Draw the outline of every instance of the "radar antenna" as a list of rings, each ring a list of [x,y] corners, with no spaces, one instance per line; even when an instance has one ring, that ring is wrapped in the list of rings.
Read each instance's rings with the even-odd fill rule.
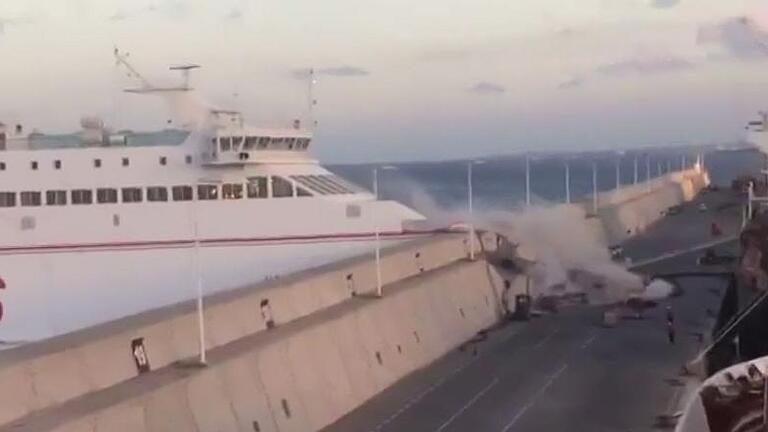
[[[142,75],[128,60],[130,54],[121,52],[118,48],[114,48],[114,56],[116,61],[116,65],[124,67],[128,72],[129,77],[137,79],[140,83],[140,87],[136,88],[130,88],[124,89],[125,92],[132,93],[138,93],[142,94],[164,92],[182,92],[191,91],[192,89],[189,85],[189,78],[191,70],[200,68],[201,66],[194,64],[189,64],[173,65],[168,69],[181,72],[183,81],[180,86],[164,87],[157,86],[153,84]]]
[[[182,89],[186,91],[192,90],[193,89],[189,86],[190,70],[198,69],[202,66],[195,64],[187,64],[173,65],[169,67],[170,70],[179,71],[181,72],[183,81],[182,85]]]

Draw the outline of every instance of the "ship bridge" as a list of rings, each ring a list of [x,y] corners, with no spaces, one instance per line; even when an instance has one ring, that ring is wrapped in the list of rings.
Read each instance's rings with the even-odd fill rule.
[[[301,128],[301,121],[295,120],[292,128],[257,128],[244,125],[241,114],[235,111],[214,111],[215,131],[207,145],[204,154],[204,165],[240,165],[266,163],[291,163],[314,162],[309,156],[307,151],[313,138],[311,132]]]

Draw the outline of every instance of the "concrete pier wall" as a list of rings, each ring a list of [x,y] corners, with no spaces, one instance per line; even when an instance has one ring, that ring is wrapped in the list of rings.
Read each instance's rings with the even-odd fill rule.
[[[160,368],[197,355],[199,351],[197,318],[194,301],[157,310],[43,341],[0,352],[0,388],[15,388],[15,392],[0,392],[0,424],[98,390],[112,386],[135,377],[138,373],[131,351],[132,341],[141,338],[152,368]],[[356,295],[369,295],[376,290],[375,265],[370,256],[363,256],[264,283],[207,298],[205,313],[207,348],[214,348],[265,330],[270,326],[279,326],[341,303]],[[385,251],[382,256],[382,280],[387,284],[447,265],[469,255],[467,235],[447,234],[411,242]],[[482,247],[478,241],[475,247],[479,253]]]
[[[17,420],[18,430],[7,424],[2,430],[108,431],[154,431],[187,430],[210,431],[310,431],[324,427],[412,371],[427,364],[473,336],[478,330],[492,325],[499,319],[498,299],[504,289],[502,279],[486,262],[462,260],[391,285],[384,299],[357,297],[265,332],[258,333],[210,350],[208,368],[183,369],[170,365],[84,397]],[[513,280],[512,291],[521,293],[525,288],[524,276]]]
[[[691,200],[705,187],[709,184],[708,174],[694,170],[688,171],[671,173],[647,183],[630,186],[600,195],[600,204],[597,213],[605,232],[606,241],[610,244],[616,244],[632,236],[642,232],[651,224],[662,217],[668,208]]]

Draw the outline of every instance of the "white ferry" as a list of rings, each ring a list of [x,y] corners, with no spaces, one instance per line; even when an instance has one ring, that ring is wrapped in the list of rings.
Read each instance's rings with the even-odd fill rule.
[[[83,119],[81,131],[61,136],[27,132],[22,124],[0,125],[0,340],[8,343],[38,339],[195,297],[198,269],[207,293],[230,289],[373,250],[377,231],[386,245],[425,233],[407,229],[408,223],[424,219],[419,213],[395,201],[380,201],[371,193],[329,172],[310,156],[313,135],[297,122],[286,128],[271,129],[248,127],[239,112],[212,110],[206,130],[169,129],[155,132],[110,131],[98,118]]]

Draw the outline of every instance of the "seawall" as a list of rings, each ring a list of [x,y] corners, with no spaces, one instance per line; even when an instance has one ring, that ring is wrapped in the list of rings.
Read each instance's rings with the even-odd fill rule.
[[[383,298],[375,298],[376,278],[374,260],[370,254],[206,298],[205,318],[208,365],[200,368],[195,361],[198,350],[197,320],[194,301],[168,307],[43,341],[0,352],[0,388],[14,390],[0,392],[0,431],[177,431],[312,431],[331,423],[404,376],[433,361],[501,318],[505,301],[526,290],[528,276],[496,269],[486,261],[487,253],[495,251],[497,236],[484,233],[476,244],[478,260],[470,261],[467,234],[441,234],[385,250],[382,256]],[[589,227],[609,237],[631,225],[635,233],[660,217],[660,211],[694,196],[705,182],[701,173],[690,172],[666,176],[649,190],[621,190],[613,196],[602,197],[597,218],[585,218]]]

